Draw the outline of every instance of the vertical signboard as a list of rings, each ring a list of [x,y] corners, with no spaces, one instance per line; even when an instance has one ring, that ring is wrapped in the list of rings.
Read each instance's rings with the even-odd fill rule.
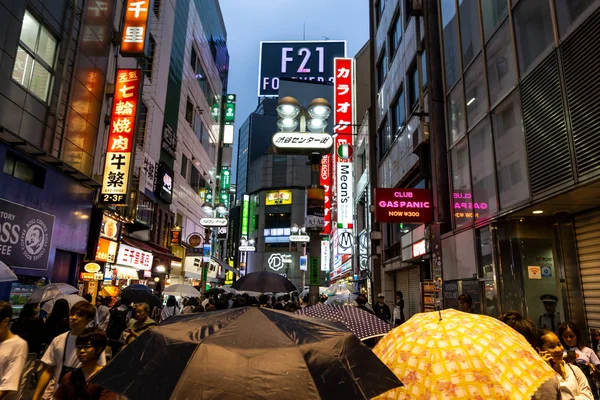
[[[332,219],[331,206],[331,161],[332,157],[331,154],[326,154],[322,156],[321,162],[320,179],[320,184],[324,189],[324,218],[323,233],[327,235],[331,234],[331,223]]]
[[[143,54],[148,33],[147,27],[148,23],[150,0],[127,0],[124,18],[123,31],[120,49],[120,53],[125,56],[138,56]]]
[[[243,195],[242,216],[241,227],[241,235],[247,237],[248,235],[248,230],[249,208],[249,195]]]
[[[328,241],[326,237],[321,240],[321,271],[323,271],[328,272],[330,268],[330,246],[329,239]]]
[[[229,191],[231,186],[231,171],[229,166],[226,166],[222,167],[220,176],[221,182],[221,189],[224,190]]]
[[[343,229],[349,229],[353,227],[353,206],[354,202],[353,189],[354,185],[353,176],[352,154],[353,136],[353,60],[349,58],[335,58],[334,63],[335,80],[334,85],[334,103],[335,119],[334,132],[336,140],[334,157],[335,161],[336,179],[337,215],[337,227]]]
[[[317,258],[310,258],[309,282],[309,285],[320,285],[319,259]]]
[[[117,69],[115,89],[107,148],[103,181],[99,202],[103,204],[126,205],[128,200],[127,191],[128,187],[132,154],[135,129],[135,121],[139,92],[141,69]]]

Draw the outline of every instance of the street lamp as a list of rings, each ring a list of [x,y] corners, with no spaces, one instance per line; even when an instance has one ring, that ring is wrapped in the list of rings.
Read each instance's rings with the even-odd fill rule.
[[[221,202],[216,206],[216,211],[222,215],[226,214],[227,212],[227,208],[225,204]]]
[[[214,211],[213,206],[211,203],[205,202],[201,207],[201,208],[204,212],[209,214],[213,212]]]
[[[247,242],[249,246],[254,246],[255,244],[255,240],[252,238],[250,238]]]

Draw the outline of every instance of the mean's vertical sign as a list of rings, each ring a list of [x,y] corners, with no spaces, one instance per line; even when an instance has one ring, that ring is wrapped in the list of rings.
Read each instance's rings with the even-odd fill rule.
[[[334,63],[335,80],[334,85],[334,104],[335,123],[334,127],[335,143],[335,154],[334,154],[336,177],[337,217],[337,229],[351,229],[353,225],[354,196],[353,191],[354,184],[353,179],[352,149],[353,141],[353,58],[335,58]]]
[[[120,49],[120,53],[125,56],[138,56],[144,54],[145,45],[147,40],[149,11],[151,0],[127,0],[124,18],[123,30]]]
[[[102,204],[109,204],[120,205],[127,204],[127,195],[135,129],[135,122],[138,102],[141,73],[141,69],[117,69],[115,89],[110,125],[110,133],[108,139],[102,188],[99,201]]]

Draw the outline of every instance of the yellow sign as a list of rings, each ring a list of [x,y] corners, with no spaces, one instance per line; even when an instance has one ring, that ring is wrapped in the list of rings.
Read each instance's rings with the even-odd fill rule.
[[[89,273],[95,273],[99,271],[100,269],[100,265],[96,263],[88,263],[84,266],[84,270]]]
[[[266,200],[265,205],[269,206],[270,205],[287,205],[292,204],[292,190],[279,190],[277,191],[270,191],[266,192]]]

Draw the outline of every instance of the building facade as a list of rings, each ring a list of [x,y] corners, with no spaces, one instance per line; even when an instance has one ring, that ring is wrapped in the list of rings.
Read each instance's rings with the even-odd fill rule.
[[[444,306],[457,306],[456,295],[465,292],[473,296],[476,311],[492,315],[511,310],[521,311],[536,321],[545,310],[539,296],[549,293],[557,297],[561,321],[574,321],[582,328],[600,328],[597,305],[600,294],[596,287],[600,254],[597,249],[597,241],[600,236],[598,221],[598,149],[595,124],[598,105],[595,93],[600,81],[594,71],[599,49],[595,36],[600,26],[600,5],[596,1],[574,2],[561,0],[507,1],[464,1],[442,0],[439,4],[439,27],[442,44],[446,114],[448,167],[451,190],[449,201],[453,210],[452,231],[443,237]]]

